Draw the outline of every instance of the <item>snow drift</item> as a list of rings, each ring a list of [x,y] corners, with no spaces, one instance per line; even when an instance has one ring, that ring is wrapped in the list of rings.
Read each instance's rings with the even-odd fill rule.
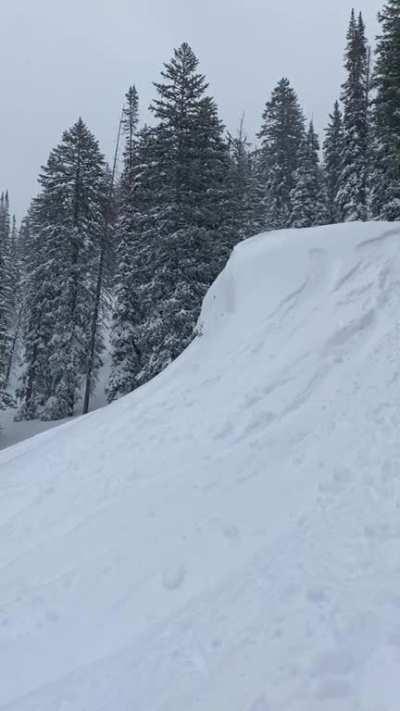
[[[0,452],[0,706],[2,711],[221,711],[394,711],[399,708],[400,678],[400,225],[373,223],[260,235],[239,246],[204,301],[199,337],[170,368],[145,387],[109,407]]]

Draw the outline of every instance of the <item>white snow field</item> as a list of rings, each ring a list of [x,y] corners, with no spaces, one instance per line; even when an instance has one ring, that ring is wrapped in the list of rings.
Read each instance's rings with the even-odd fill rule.
[[[204,301],[200,335],[177,361],[150,384],[112,405],[0,452],[0,710],[13,711],[399,711],[400,702],[400,225],[373,223],[272,233],[253,238],[239,246]]]

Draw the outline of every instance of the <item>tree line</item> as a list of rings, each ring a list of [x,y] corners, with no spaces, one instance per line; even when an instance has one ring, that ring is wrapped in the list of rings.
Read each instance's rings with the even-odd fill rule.
[[[202,299],[237,242],[262,231],[371,219],[400,220],[400,0],[387,0],[379,16],[380,30],[373,63],[362,15],[351,12],[345,48],[345,79],[326,128],[322,147],[312,121],[307,123],[296,92],[286,77],[280,80],[266,103],[256,147],[250,146],[242,122],[236,136],[226,132],[194,51],[184,42],[163,67],[151,108],[155,124],[141,126],[138,92],[133,84],[126,93],[120,127],[123,146],[121,175],[116,179],[114,166],[108,167],[95,137],[81,118],[65,133],[39,174],[39,191],[17,231],[6,192],[0,196],[0,409],[15,404],[17,419],[60,419],[88,409],[107,346],[111,352],[111,371],[106,393],[109,401],[128,393],[152,378],[177,357],[193,338]]]

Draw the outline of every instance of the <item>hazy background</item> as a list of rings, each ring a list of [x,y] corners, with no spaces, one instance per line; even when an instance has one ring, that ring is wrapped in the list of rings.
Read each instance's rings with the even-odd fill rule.
[[[40,167],[47,159],[49,151],[59,141],[62,132],[81,115],[95,134],[108,158],[112,155],[123,96],[129,85],[135,83],[140,94],[142,120],[150,118],[147,109],[154,94],[152,82],[158,80],[162,63],[170,58],[174,47],[185,41],[189,42],[200,60],[200,68],[210,81],[210,91],[216,98],[222,119],[230,130],[235,131],[245,110],[247,132],[252,139],[259,127],[264,104],[276,82],[285,74],[292,81],[307,115],[313,116],[318,130],[324,127],[343,78],[342,59],[352,0],[159,0],[2,0],[0,18],[1,107],[0,112],[0,189],[9,189],[12,208],[20,219],[37,189],[36,180]],[[355,8],[363,12],[369,38],[373,44],[377,29],[376,15],[384,0],[364,0],[363,5]]]

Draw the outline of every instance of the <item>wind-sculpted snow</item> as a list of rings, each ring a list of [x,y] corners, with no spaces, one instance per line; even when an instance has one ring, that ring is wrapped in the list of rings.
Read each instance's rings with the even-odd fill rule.
[[[239,246],[205,299],[197,339],[169,369],[139,391],[97,412],[0,452],[0,711],[398,711],[400,695],[400,253],[400,226],[374,223],[275,233],[255,237]]]

